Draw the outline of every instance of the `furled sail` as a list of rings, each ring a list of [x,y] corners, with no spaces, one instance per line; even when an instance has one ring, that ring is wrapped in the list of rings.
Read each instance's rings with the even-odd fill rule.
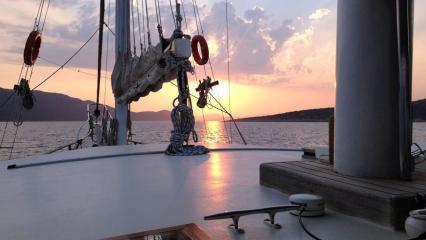
[[[141,97],[147,96],[151,92],[155,92],[160,90],[164,82],[169,82],[177,77],[178,66],[183,65],[184,69],[188,71],[192,71],[192,67],[187,58],[179,57],[180,53],[175,50],[175,39],[168,45],[164,47],[164,42],[158,44],[150,47],[138,57],[128,58],[130,60],[122,59],[117,59],[117,61],[112,74],[113,90],[117,100],[120,103],[129,103],[133,101],[137,101]],[[124,78],[120,78],[122,74],[126,74]],[[189,49],[189,45],[185,48]]]

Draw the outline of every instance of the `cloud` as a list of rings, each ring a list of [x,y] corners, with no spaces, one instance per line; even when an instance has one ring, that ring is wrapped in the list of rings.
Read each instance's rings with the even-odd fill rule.
[[[297,78],[297,74],[315,74],[313,59],[318,59],[322,57],[311,57],[315,54],[319,54],[314,40],[317,24],[330,15],[331,11],[322,7],[314,11],[308,16],[302,16],[295,19],[284,19],[279,23],[272,26],[265,9],[258,6],[254,6],[244,11],[239,15],[233,5],[228,3],[229,44],[231,72],[235,81],[257,84],[274,83],[289,83]],[[94,0],[87,1],[69,0],[54,0],[51,5],[47,20],[41,52],[41,56],[54,62],[61,63],[73,54],[75,50],[81,46],[95,30],[98,24],[98,2]],[[33,16],[29,16],[30,9],[36,8],[38,1],[32,1],[21,9],[22,0],[6,1],[5,6],[0,12],[8,11],[15,12],[8,17],[0,19],[0,38],[9,39],[0,49],[4,53],[3,60],[14,61],[21,58],[23,46],[31,24]],[[209,44],[212,61],[216,75],[220,77],[226,76],[227,69],[226,28],[225,2],[215,2],[211,6],[205,5],[199,6],[199,10],[204,33]],[[97,38],[94,38],[90,44],[69,64],[73,67],[96,68]],[[183,23],[183,30],[193,35],[197,34],[197,25],[194,17],[193,6],[189,3],[184,5],[186,19]],[[174,27],[172,16],[169,5],[161,5],[161,11],[164,34],[167,38],[172,34]],[[158,41],[157,22],[153,3],[148,3],[151,35],[154,44]],[[109,41],[110,64],[114,62],[114,37],[110,36]],[[135,12],[135,32],[136,44],[139,48],[139,31]],[[110,27],[114,29],[114,4],[112,4]],[[20,20],[19,16],[26,12],[26,16]],[[109,31],[105,27],[105,34]],[[49,64],[41,61],[40,64]]]
[[[280,46],[291,34],[291,29],[287,27],[291,20],[285,20],[282,25],[275,29],[270,29],[267,24],[265,10],[256,6],[244,12],[244,17],[238,16],[233,5],[229,4],[228,9],[229,39],[231,64],[233,74],[272,74],[274,69],[272,58],[276,49],[276,46]],[[226,46],[226,16],[226,7],[225,2],[220,2],[214,4],[203,20],[205,27],[206,38],[215,43],[214,45],[219,45],[218,51],[214,53],[213,61],[220,71],[225,71],[227,59]]]
[[[244,15],[245,19],[253,23],[258,24],[261,20],[265,19],[265,11],[264,9],[257,6],[256,6],[251,9],[246,11],[245,11]]]
[[[89,36],[96,30],[98,23],[98,8],[95,1],[81,1],[64,0],[60,1],[53,1],[49,9],[43,34],[43,40],[40,55],[50,59],[50,60],[61,63],[86,41]],[[13,52],[20,57],[23,50],[26,38],[31,30],[34,22],[34,17],[38,8],[39,1],[26,2],[25,4],[19,1],[7,1],[4,6],[9,12],[8,17],[0,19],[0,27],[1,25],[0,35],[5,37],[6,43],[0,46],[0,51],[12,53]],[[84,59],[91,59],[86,56],[78,62],[74,62],[74,64],[83,67],[92,67],[96,65],[90,61]],[[9,57],[5,61],[16,61],[16,57]],[[21,21],[13,21],[19,16],[23,16]],[[93,53],[93,51],[87,51],[87,53]],[[24,7],[21,10],[20,6]]]
[[[313,13],[309,16],[309,19],[315,21],[317,21],[330,14],[331,11],[328,9],[327,9],[322,8],[318,9]]]
[[[308,16],[294,19],[285,19],[276,27],[270,27],[265,9],[256,6],[243,12],[242,16],[237,15],[233,4],[228,4],[229,37],[232,80],[242,82],[256,84],[274,84],[295,82],[302,76],[312,75],[318,69],[314,67],[316,60],[320,61],[321,57],[315,56],[320,53],[316,47],[320,46],[314,40],[318,23],[332,12],[327,9],[318,9]],[[225,76],[227,59],[226,50],[226,30],[225,2],[218,2],[213,5],[210,11],[205,12],[204,24],[206,37],[213,48],[212,61],[219,75]]]

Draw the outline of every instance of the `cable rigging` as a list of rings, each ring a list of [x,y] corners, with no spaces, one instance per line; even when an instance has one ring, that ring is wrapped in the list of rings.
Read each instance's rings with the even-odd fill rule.
[[[141,53],[142,55],[143,50],[142,37],[141,22],[140,17],[139,4],[139,0],[136,0],[137,11],[138,29],[139,37],[139,41]]]
[[[146,30],[145,19],[144,6],[144,2],[145,1],[141,0],[141,5],[142,21],[142,25],[143,41],[143,49],[145,52],[146,48]]]
[[[202,26],[201,17],[200,19],[198,5],[196,0],[192,0],[193,9],[196,26],[198,36],[201,33],[202,36],[204,36],[204,30]],[[224,126],[228,140],[229,143],[232,143],[232,132],[230,128],[229,130],[229,134],[228,131],[228,126],[227,128],[225,117],[223,113],[225,112],[221,112],[224,125]],[[211,74],[214,81],[216,81],[212,63],[211,62],[210,58],[209,57],[208,61],[210,69]],[[205,65],[203,65],[204,73],[206,77],[207,75],[207,71]],[[219,93],[218,95],[219,101],[221,101]]]
[[[28,84],[33,72],[33,65],[38,58],[43,59],[38,56],[41,42],[41,33],[31,33],[29,39],[31,40],[27,52],[24,57],[24,64],[22,65],[20,76],[21,81],[19,86],[14,90],[23,96],[38,88],[50,79],[70,62],[93,38],[99,32],[97,81],[96,106],[94,113],[96,117],[100,116],[99,105],[100,84],[102,63],[103,25],[105,25],[112,34],[116,36],[109,26],[110,10],[110,0],[108,6],[108,23],[104,22],[105,3],[101,0],[99,26],[96,30],[82,46],[51,74],[44,79],[37,85],[31,89]],[[139,9],[139,2],[136,3],[137,17],[134,13],[134,1],[132,0],[131,11],[133,34],[133,53],[136,57],[136,35],[135,29],[136,25],[135,20],[136,16],[138,21],[139,43],[142,54],[146,46],[145,30],[148,40],[148,46],[151,47],[151,41],[147,0],[141,0],[142,16],[142,28]],[[224,112],[228,115],[232,121],[236,124],[230,112],[225,109],[218,99],[209,92],[212,86],[207,86],[198,100],[205,102],[199,105],[211,107],[220,110],[225,124]],[[45,25],[48,10],[50,5],[50,1],[41,0],[34,25],[34,30],[43,30]],[[155,6],[157,21],[157,26],[160,37],[160,41],[170,41],[162,37],[162,24],[160,3],[159,0],[155,0]],[[195,19],[198,34],[204,35],[204,29],[203,29],[196,0],[192,0]],[[178,1],[176,0],[176,15],[175,15],[171,1],[169,0],[170,7],[175,27],[180,30],[182,18],[180,14]],[[104,108],[105,110],[106,92],[106,84],[108,67],[109,41],[109,34],[107,34],[107,47],[105,59],[106,64],[105,68],[104,93]],[[212,64],[206,53],[202,51],[202,56],[201,58],[205,76],[207,77],[207,71],[204,64],[208,62],[213,79],[215,78]],[[22,114],[19,113],[15,122],[15,126],[19,127],[22,123]],[[187,31],[188,25],[182,0],[181,2]],[[211,104],[210,99],[214,99],[219,105],[219,108]],[[10,95],[0,107],[6,105],[13,95]],[[24,82],[22,80],[21,75],[28,76],[29,73],[29,79]],[[227,46],[228,52],[228,82],[229,80],[229,46]],[[246,143],[237,125],[236,127],[244,143]],[[31,104],[21,105],[24,107],[32,106],[32,98],[29,98]],[[185,80],[187,86],[187,77],[182,75],[181,78]],[[202,109],[205,128],[206,126],[204,112]],[[189,97],[186,101],[191,105],[191,100]],[[197,49],[199,44],[203,45],[204,43],[196,42]],[[15,142],[17,131],[16,129],[13,142]],[[205,41],[205,46],[208,46],[203,37],[201,39]],[[196,71],[194,71],[195,78],[197,79]],[[228,129],[226,132],[229,139]],[[142,45],[142,34],[144,43]],[[181,96],[181,101],[185,98]],[[4,135],[1,139],[3,143]],[[209,49],[205,47],[204,51]],[[22,106],[20,110],[22,113]]]
[[[80,70],[79,68],[66,67],[62,67],[68,70],[76,72],[87,75],[88,76],[96,77],[97,75],[93,73],[88,72]],[[41,60],[53,65],[57,66],[61,66],[61,64],[59,64],[53,61],[47,59],[44,57],[40,56],[37,58],[41,59]]]
[[[104,83],[104,87],[103,100],[104,110],[106,107],[106,88],[108,76],[108,66],[109,48],[109,35],[107,32],[106,41],[106,49],[105,62],[105,66]],[[104,24],[109,28],[108,26],[110,22],[111,1],[112,0],[109,0],[108,3],[108,8],[107,23]]]
[[[11,159],[14,146],[19,127],[22,125],[23,121],[22,113],[23,109],[32,109],[34,102],[34,98],[30,89],[29,84],[33,74],[34,66],[38,58],[39,53],[42,41],[42,33],[44,29],[50,5],[50,0],[41,0],[39,4],[37,12],[32,30],[28,36],[25,45],[23,56],[23,62],[18,79],[18,83],[14,85],[13,92],[0,106],[0,108],[6,105],[15,94],[20,97],[21,103],[20,109],[18,110],[14,120],[15,132],[13,138],[12,146],[10,148],[9,159]],[[3,133],[2,140],[0,144],[1,149],[4,141],[4,137],[7,130],[8,122],[7,120],[5,126]]]
[[[78,49],[60,66],[53,72],[32,89],[32,91],[36,89],[42,85],[46,82],[58,72],[66,66],[75,56],[79,54],[82,49],[95,37],[98,32],[99,29],[97,28],[96,30],[82,46]]]
[[[172,16],[175,28],[177,27],[177,25],[174,12],[173,9],[172,3],[171,0],[169,0],[169,3]]]
[[[149,18],[148,7],[147,0],[145,0],[145,12],[146,20],[147,36],[148,46],[151,47],[152,45],[150,31],[149,22]],[[160,25],[161,23],[161,16],[160,18]],[[158,17],[157,20],[158,22]]]
[[[134,1],[132,0],[130,3],[131,8],[130,13],[131,11],[131,18],[132,30],[133,46],[133,55],[136,56],[136,42],[135,25],[134,8]]]
[[[225,9],[226,27],[226,41],[227,59],[227,70],[228,88],[228,108],[230,113],[232,113],[231,108],[231,89],[230,70],[230,63],[229,44],[229,28],[228,9],[228,0],[225,1],[226,6]],[[230,130],[231,134],[230,133],[231,141],[232,143],[232,126],[231,122],[229,126]]]
[[[94,110],[94,114],[96,118],[96,121],[100,114],[99,105],[100,85],[101,80],[102,62],[103,39],[104,20],[105,6],[105,2],[106,1],[102,0],[100,2],[100,13],[99,24],[98,33],[99,31],[98,39],[99,37],[98,46],[98,57],[97,62],[98,60],[97,71],[97,81],[96,100],[96,109]]]

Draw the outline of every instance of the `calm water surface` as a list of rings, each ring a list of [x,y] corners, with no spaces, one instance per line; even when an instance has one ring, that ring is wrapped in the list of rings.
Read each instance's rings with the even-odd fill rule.
[[[295,148],[316,146],[328,144],[328,123],[303,123],[289,122],[271,123],[254,122],[252,123],[239,123],[240,129],[249,144],[267,146]],[[83,123],[81,122],[25,122],[19,129],[16,139],[15,146],[12,153],[12,158],[19,158],[27,156],[44,154],[52,150],[70,143],[76,140],[78,130]],[[144,143],[168,143],[172,126],[170,122],[134,122],[133,125],[134,140]],[[233,143],[242,143],[242,142],[234,126],[232,129],[232,134],[229,134],[229,124],[225,127],[223,123],[218,121],[210,121],[205,124],[201,122],[196,124],[196,130],[200,138],[200,141],[204,143],[228,143],[231,138]],[[414,123],[414,141],[426,142],[426,123]],[[15,131],[14,125],[9,123],[4,139],[2,147],[7,147],[11,145]],[[2,148],[0,151],[0,160],[9,159],[10,149]],[[0,123],[0,141],[2,136],[5,123]],[[88,129],[86,125],[81,132],[82,137]],[[84,146],[90,146],[91,142],[87,140]]]

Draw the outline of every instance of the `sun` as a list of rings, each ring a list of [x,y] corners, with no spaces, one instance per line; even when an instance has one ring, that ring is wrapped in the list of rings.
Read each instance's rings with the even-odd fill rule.
[[[226,79],[217,79],[215,80],[219,81],[219,85],[217,85],[212,88],[211,92],[217,99],[217,97],[222,98],[229,96],[229,92],[228,83]],[[199,82],[194,80],[191,80],[189,83],[191,91],[194,91],[197,86],[198,86]],[[200,79],[197,80],[202,80],[201,77],[199,76]],[[231,91],[232,89],[232,84],[231,86]]]
[[[226,80],[217,80],[219,81],[219,85],[214,86],[212,92],[215,97],[218,97],[223,98],[229,96],[229,92],[228,83]]]
[[[210,57],[211,58],[215,58],[219,53],[219,45],[217,39],[213,37],[209,37],[211,38],[207,39],[209,49]]]

